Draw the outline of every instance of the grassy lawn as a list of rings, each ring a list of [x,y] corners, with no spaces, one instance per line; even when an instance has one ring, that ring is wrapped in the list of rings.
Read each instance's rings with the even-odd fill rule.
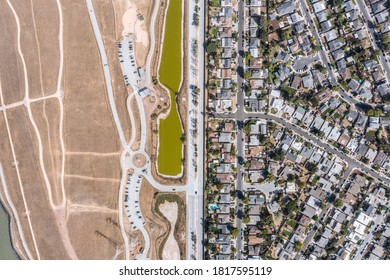
[[[297,224],[298,223],[294,220],[290,220],[286,222],[286,224],[293,228],[295,228]]]

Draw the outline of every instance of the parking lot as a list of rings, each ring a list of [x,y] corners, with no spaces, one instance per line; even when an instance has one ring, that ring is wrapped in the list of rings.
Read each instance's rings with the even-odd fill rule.
[[[124,199],[125,211],[133,230],[134,229],[138,229],[142,227],[145,223],[141,213],[139,202],[139,198],[141,185],[142,181],[142,176],[138,173],[133,173],[135,174],[128,175],[126,185]]]
[[[118,55],[122,71],[126,86],[136,87],[141,81],[141,72],[138,68],[136,64],[134,53],[133,39],[131,35],[124,37],[118,44]],[[133,88],[133,90],[138,90],[138,86],[137,88]]]

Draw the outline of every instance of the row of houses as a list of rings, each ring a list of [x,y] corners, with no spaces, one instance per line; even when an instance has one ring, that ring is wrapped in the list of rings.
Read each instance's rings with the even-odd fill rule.
[[[302,107],[286,104],[280,97],[280,92],[273,90],[271,93],[272,98],[270,107],[275,109],[275,113],[282,115],[289,120],[298,124],[306,129],[318,134],[321,137],[334,144],[338,144],[341,148],[345,148],[351,155],[361,159],[366,158],[370,164],[377,165],[387,172],[390,170],[390,162],[387,155],[383,151],[379,151],[371,145],[370,141],[359,135],[366,133],[366,128],[370,136],[369,130],[375,132],[381,126],[385,126],[388,130],[390,121],[388,118],[380,117],[368,117],[361,113],[350,110],[346,118],[352,127],[356,130],[356,134],[351,131],[340,126],[334,125],[329,121],[325,119],[320,115],[316,115]],[[335,98],[331,98],[326,104],[324,103],[320,108],[320,112],[324,112],[329,109],[335,110],[340,105],[340,101]]]

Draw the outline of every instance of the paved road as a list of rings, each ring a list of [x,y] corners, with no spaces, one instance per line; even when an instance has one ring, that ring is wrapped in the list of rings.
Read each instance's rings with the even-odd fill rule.
[[[242,55],[245,50],[245,40],[242,39],[245,38],[245,1],[241,0],[238,4],[238,51],[239,55],[238,60],[238,67],[244,70],[244,58]],[[238,75],[237,111],[235,113],[237,121],[243,121],[244,111],[243,112],[244,104],[244,98],[243,85],[244,81],[240,75]],[[242,259],[242,241],[241,236],[243,236],[242,230],[243,226],[242,221],[236,214],[236,226],[240,232],[240,236],[237,237],[236,243],[237,255],[237,259]],[[242,130],[238,130],[237,137],[237,159],[243,158],[244,147],[243,138],[243,134]],[[243,186],[243,181],[242,174],[243,167],[239,160],[237,162],[237,170],[236,191],[241,193]],[[241,199],[237,195],[236,202],[236,207],[237,213],[244,212]]]
[[[194,25],[192,16],[195,12],[195,1],[188,1],[188,11],[189,15],[187,24],[188,28],[188,57],[188,97],[188,108],[187,129],[186,133],[187,137],[187,164],[188,168],[187,195],[187,259],[203,259],[204,249],[203,211],[204,207],[203,201],[204,189],[204,125],[204,77],[205,73],[204,60],[205,20],[205,12],[204,1],[200,1],[198,5],[199,25]],[[200,91],[198,96],[192,94],[192,87],[195,85],[199,87]],[[197,48],[196,53],[192,52],[194,46],[194,42],[197,42]]]
[[[300,252],[304,252],[307,248],[309,244],[311,244],[313,238],[320,227],[321,227],[320,222],[328,212],[330,207],[330,204],[328,204],[324,210],[322,210],[317,221],[316,221],[314,226],[312,228],[308,233],[305,239],[303,244],[304,244],[303,248]],[[297,254],[296,260],[301,255],[299,254]]]
[[[325,51],[326,47],[322,42],[321,38],[317,29],[317,25],[313,24],[314,20],[311,15],[311,14],[308,10],[308,6],[305,0],[298,0],[302,8],[301,9],[307,22],[312,34],[313,34],[317,43],[321,48],[319,52],[320,58],[324,66],[326,67],[331,85],[335,86],[339,85],[335,75],[335,70],[329,66],[331,64],[329,58],[329,54]],[[348,104],[354,105],[359,102],[353,98],[354,97],[346,92],[341,88],[338,92],[341,98],[343,98]]]
[[[366,22],[367,31],[369,32],[369,36],[372,44],[375,50],[381,49],[379,48],[374,35],[376,33],[373,27],[374,22],[375,22],[372,18],[369,12],[370,11],[369,9],[363,0],[356,0],[356,3],[360,11]],[[378,55],[383,71],[384,70],[388,86],[390,83],[390,68],[382,52]]]
[[[321,50],[319,51],[320,57],[325,67],[327,68],[330,80],[332,85],[338,85],[337,80],[334,73],[332,69],[328,66],[330,63],[328,56],[325,51],[325,47],[321,40],[319,33],[316,26],[312,23],[314,22],[309,11],[308,10],[308,6],[305,0],[299,0],[300,4],[302,8],[301,9],[304,14],[307,23],[309,27],[317,42],[317,45],[321,46]]]
[[[370,243],[371,243],[375,229],[378,225],[382,224],[384,217],[382,214],[381,215],[377,215],[377,217],[373,220],[373,224],[372,224],[368,233],[366,234],[364,239],[360,246],[358,248],[356,252],[357,252],[353,259],[356,260],[361,260],[363,257],[364,250],[366,246]]]
[[[206,23],[206,12],[205,1],[199,1],[199,25],[197,29],[198,33],[198,86],[200,89],[200,93],[198,99],[197,119],[198,127],[197,145],[198,143],[197,157],[198,161],[197,166],[197,202],[198,206],[197,215],[197,249],[198,259],[204,259],[204,223],[203,219],[204,215],[204,185],[205,181],[204,174],[204,165],[205,157],[204,159],[205,142],[205,118],[204,120],[205,112],[205,73],[206,69],[205,64],[205,56],[204,52]]]
[[[359,169],[364,172],[380,181],[390,184],[390,179],[377,172],[377,171],[367,166],[361,162],[341,152],[337,149],[325,141],[320,139],[314,135],[298,126],[287,121],[277,116],[267,114],[259,113],[244,113],[244,119],[255,118],[262,118],[271,121],[275,122],[293,131],[310,142],[322,148],[328,152],[336,155],[340,158],[347,162],[349,168],[355,169],[353,168]],[[237,119],[238,117],[236,113],[230,113],[223,116],[225,118]]]
[[[264,118],[275,122],[281,124],[286,127],[292,130],[299,135],[315,144],[328,152],[336,155],[340,158],[347,162],[348,166],[352,168],[357,168],[377,179],[385,182],[390,185],[390,179],[383,176],[373,169],[356,160],[341,152],[337,149],[331,145],[318,138],[310,133],[295,125],[294,125],[279,117],[270,115],[263,114],[246,114],[250,117],[254,117],[257,115],[257,117]]]

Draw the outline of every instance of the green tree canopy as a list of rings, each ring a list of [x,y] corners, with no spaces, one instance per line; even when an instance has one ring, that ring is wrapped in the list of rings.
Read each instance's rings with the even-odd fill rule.
[[[206,49],[207,53],[215,53],[218,47],[216,43],[214,42],[210,42],[209,44],[208,42]]]

